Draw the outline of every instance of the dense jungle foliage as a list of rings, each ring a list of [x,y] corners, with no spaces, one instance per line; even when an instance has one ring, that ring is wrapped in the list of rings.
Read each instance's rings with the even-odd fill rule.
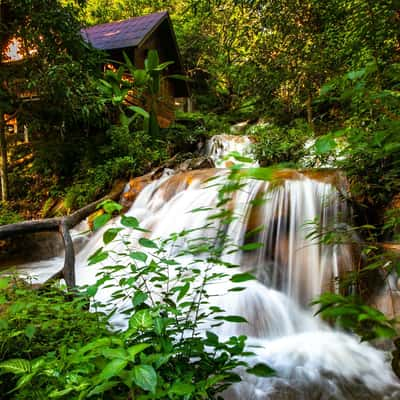
[[[360,296],[324,295],[316,301],[323,315],[368,340],[396,335],[395,322],[362,303],[371,290],[370,281],[384,281],[393,270],[400,274],[398,256],[382,249],[380,242],[400,240],[400,3],[396,0],[274,0],[189,0],[0,0],[0,49],[15,37],[22,39],[26,54],[35,49],[29,61],[7,66],[0,54],[0,115],[8,115],[0,121],[0,137],[3,201],[0,206],[0,224],[69,213],[109,192],[116,180],[144,174],[177,154],[196,153],[196,143],[211,134],[229,132],[233,124],[246,122],[243,132],[254,137],[253,151],[263,167],[285,162],[298,168],[329,166],[343,170],[350,188],[346,198],[353,207],[355,228],[318,233],[318,240],[332,244],[361,238],[360,267],[340,283]],[[197,330],[197,320],[192,323],[170,303],[146,308],[147,292],[135,289],[130,330],[111,335],[106,315],[88,312],[89,302],[98,288],[89,286],[84,294],[74,297],[59,288],[47,287],[35,293],[19,281],[0,281],[0,360],[15,360],[1,368],[0,385],[13,398],[102,398],[113,388],[114,398],[216,398],[219,391],[238,378],[227,371],[240,364],[237,357],[244,354],[244,337],[221,343],[211,332],[205,337],[182,338],[174,350],[176,336],[188,329]],[[130,88],[118,73],[130,70],[143,94],[160,96],[154,89],[164,67],[152,52],[144,69],[134,71],[128,58],[118,71],[104,74],[99,66],[107,60],[107,54],[96,51],[81,39],[80,28],[163,10],[170,12],[196,109],[193,113],[178,112],[175,124],[160,130],[154,118],[154,111],[127,107],[122,100]],[[4,133],[5,124],[13,117],[28,127],[29,143]],[[158,272],[161,265],[147,265],[145,251],[130,255],[137,275]],[[36,102],[21,101],[12,82],[18,82],[18,90],[33,91],[39,95]],[[182,301],[192,282],[183,281],[177,292],[166,294]],[[257,375],[273,374],[267,365],[258,365],[251,371]],[[191,356],[199,357],[196,373],[189,374]],[[126,220],[126,228],[138,229],[137,221]],[[193,304],[185,304],[182,309],[192,313]],[[160,244],[142,241],[143,248]],[[131,281],[121,284],[134,291]],[[218,309],[209,312],[218,318]],[[366,315],[363,321],[353,316]],[[166,266],[174,260],[163,259]]]
[[[254,133],[257,140],[256,153],[263,165],[278,161],[297,162],[303,154],[301,147],[308,139],[322,137],[317,143],[316,151],[322,160],[339,142],[341,155],[336,165],[347,173],[353,185],[354,200],[371,209],[385,210],[399,190],[398,141],[399,27],[399,6],[395,0],[375,2],[366,0],[342,1],[263,1],[231,0],[227,2],[194,0],[187,2],[175,0],[153,2],[120,0],[54,1],[1,1],[1,25],[2,48],[12,36],[22,37],[26,48],[37,47],[39,57],[14,69],[1,67],[1,82],[17,78],[40,93],[40,104],[25,104],[19,101],[9,86],[2,84],[1,113],[16,114],[22,125],[27,120],[34,138],[29,145],[8,143],[10,203],[3,206],[4,222],[9,221],[13,211],[25,215],[45,216],[51,202],[67,197],[67,204],[60,208],[61,212],[81,206],[106,192],[116,178],[145,172],[182,149],[191,149],[199,134],[212,132],[239,121],[264,122]],[[106,56],[90,49],[78,33],[80,27],[141,15],[167,9],[171,15],[188,76],[197,113],[190,116],[194,124],[177,124],[155,138],[141,133],[144,125],[137,119],[127,127],[115,119],[115,105],[108,102],[100,83],[102,72],[97,66]],[[136,155],[137,148],[146,150]]]

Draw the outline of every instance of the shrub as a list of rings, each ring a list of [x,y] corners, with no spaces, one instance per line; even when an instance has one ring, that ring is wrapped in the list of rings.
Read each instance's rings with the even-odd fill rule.
[[[269,123],[256,125],[250,128],[248,133],[256,140],[252,150],[262,166],[271,165],[286,162],[298,163],[302,158],[308,154],[305,145],[307,141],[313,137],[313,133],[303,121],[297,121],[291,126],[280,127]]]
[[[0,202],[0,225],[3,225],[10,224],[22,221],[22,217],[7,204],[3,203]]]

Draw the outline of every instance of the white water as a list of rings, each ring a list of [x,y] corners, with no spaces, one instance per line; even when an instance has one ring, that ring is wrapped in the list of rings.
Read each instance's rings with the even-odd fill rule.
[[[206,154],[211,157],[217,168],[226,168],[237,162],[234,157],[228,155],[231,153],[236,153],[248,158],[252,158],[251,154],[251,140],[246,136],[242,136],[224,134],[220,135],[216,135],[209,139],[206,144]],[[246,162],[247,166],[258,166],[258,162],[254,161],[252,162]]]
[[[277,371],[276,378],[257,378],[240,371],[244,381],[235,385],[223,394],[226,400],[256,400],[267,399],[278,400],[365,399],[369,400],[388,399],[400,399],[400,387],[387,362],[383,353],[347,334],[334,330],[313,316],[306,306],[311,299],[327,288],[336,289],[332,279],[351,267],[351,252],[346,246],[324,246],[308,240],[305,223],[318,217],[324,227],[331,221],[340,222],[341,216],[346,210],[333,186],[325,181],[310,179],[305,175],[296,173],[276,186],[251,179],[234,196],[230,206],[238,218],[228,225],[227,234],[237,246],[246,243],[245,232],[263,224],[265,229],[256,236],[265,246],[255,251],[225,254],[225,259],[255,273],[260,280],[241,283],[247,289],[241,292],[227,292],[233,286],[228,277],[208,289],[210,294],[220,295],[212,300],[230,315],[242,315],[248,320],[248,324],[225,323],[215,332],[224,337],[240,334],[249,335],[248,341],[256,355],[247,360],[251,365],[264,361]],[[208,218],[215,210],[194,213],[190,211],[200,207],[215,207],[218,197],[218,187],[204,181],[211,175],[222,175],[217,181],[224,181],[226,174],[223,170],[206,170],[198,174],[187,173],[154,181],[142,190],[127,214],[139,218],[142,227],[151,231],[148,237],[157,240],[186,229],[201,228],[210,222]],[[93,284],[102,266],[110,263],[87,266],[87,257],[102,246],[102,233],[111,226],[120,226],[118,218],[93,235],[88,244],[77,256],[76,276],[78,285]],[[174,242],[174,246],[166,247],[168,256],[187,266],[189,275],[192,258],[178,254],[193,240],[206,235],[212,241],[221,224],[214,221],[213,225],[200,231],[194,231]],[[101,303],[109,301],[113,287],[98,291],[97,298]],[[126,325],[123,315],[117,313],[112,319],[116,327]],[[115,240],[105,248],[119,253],[124,247]],[[137,246],[137,240],[141,235],[137,231],[124,237]],[[265,203],[252,206],[251,201],[266,196]],[[233,146],[242,150],[244,145],[236,140],[235,145],[226,145],[230,152]],[[214,266],[212,272],[220,272],[222,267]],[[130,271],[119,271],[120,276],[126,276]],[[130,304],[117,304],[122,310]],[[117,277],[113,284],[119,285]]]

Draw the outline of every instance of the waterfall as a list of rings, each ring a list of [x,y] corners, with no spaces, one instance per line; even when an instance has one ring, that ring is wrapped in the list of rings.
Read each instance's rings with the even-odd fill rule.
[[[183,231],[188,233],[165,245],[167,256],[186,266],[188,275],[194,258],[182,252],[188,245],[204,237],[217,243],[217,233],[223,230],[227,234],[226,249],[222,256],[226,262],[240,265],[241,271],[251,271],[259,279],[240,283],[246,289],[240,292],[229,291],[233,285],[228,276],[208,289],[216,305],[224,309],[228,315],[243,315],[249,324],[225,323],[213,331],[223,337],[244,334],[248,336],[248,344],[255,355],[246,359],[251,366],[263,361],[276,370],[276,377],[261,378],[239,371],[243,381],[232,386],[222,396],[227,400],[313,400],[330,399],[361,400],[400,399],[400,386],[385,358],[384,353],[348,334],[334,329],[313,315],[308,305],[313,298],[326,290],[337,290],[335,279],[352,268],[352,250],[345,244],[325,245],[309,236],[309,229],[327,228],[331,224],[343,224],[348,212],[334,183],[339,179],[335,171],[319,174],[314,172],[278,171],[273,182],[265,182],[252,179],[245,180],[227,204],[234,217],[228,225],[210,217],[216,214],[220,186],[227,183],[228,171],[221,168],[185,172],[163,177],[148,184],[140,193],[126,214],[137,218],[149,239],[160,240]],[[96,282],[98,273],[108,262],[88,266],[87,257],[103,246],[102,235],[110,227],[121,227],[119,216],[94,234],[88,243],[77,255],[76,276],[78,285],[90,285]],[[250,142],[248,138],[235,137],[232,142],[226,136],[212,139],[207,147],[217,166],[232,166],[235,158],[221,161],[227,150],[245,152]],[[100,302],[109,302],[114,285],[118,287],[118,278],[129,274],[129,270],[121,270],[115,280],[97,292],[96,299]],[[246,248],[251,233],[251,239],[261,243],[262,247],[252,248],[248,251],[229,251],[240,246]],[[134,246],[143,233],[134,231],[122,237]],[[111,320],[116,327],[127,325],[122,313],[115,313]],[[122,251],[122,242],[114,241],[104,247],[118,254]],[[122,310],[130,305],[122,302],[117,306]],[[222,271],[222,266],[214,265],[215,272]],[[309,224],[318,220],[318,227]]]

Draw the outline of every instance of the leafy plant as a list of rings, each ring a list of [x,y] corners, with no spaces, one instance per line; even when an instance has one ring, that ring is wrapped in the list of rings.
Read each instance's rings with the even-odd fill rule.
[[[233,192],[242,186],[240,168],[232,168],[230,179],[219,190],[217,209],[208,219],[207,227],[215,227],[214,237],[190,237],[190,231],[179,232],[163,240],[152,240],[136,218],[122,215],[119,225],[103,230],[103,246],[88,258],[89,267],[102,263],[97,282],[81,290],[81,299],[91,298],[91,308],[98,311],[92,317],[97,323],[88,328],[85,321],[69,322],[72,334],[65,338],[58,328],[54,331],[55,339],[51,346],[45,340],[37,353],[27,355],[24,351],[9,353],[0,364],[0,376],[11,377],[2,387],[12,399],[45,398],[78,399],[92,398],[127,399],[217,399],[218,394],[241,377],[234,371],[239,367],[246,368],[248,373],[267,377],[275,372],[263,363],[249,368],[244,357],[254,354],[246,350],[246,336],[220,338],[210,330],[224,323],[247,323],[243,316],[226,314],[224,310],[210,303],[210,299],[215,296],[208,293],[209,286],[222,280],[231,281],[228,291],[244,291],[243,282],[255,279],[249,272],[232,273],[238,266],[222,261],[223,252],[237,251],[238,246],[230,241],[225,232],[225,226],[236,217],[226,207]],[[104,228],[114,213],[120,211],[121,205],[108,201],[101,205],[104,213],[93,222],[96,229]],[[106,331],[107,322],[117,319],[125,321],[122,330]],[[29,336],[35,337],[36,331],[26,326],[21,336],[29,344]],[[107,290],[111,295],[110,301],[101,302],[96,294],[101,290]],[[176,255],[168,256],[167,248],[178,246],[182,241],[186,243]],[[13,332],[4,324],[4,333],[12,338]],[[29,311],[37,307],[37,301],[30,301]],[[193,260],[188,267],[184,262],[188,255]],[[79,335],[76,324],[84,329]],[[47,326],[51,325],[51,308]],[[71,309],[71,304],[65,303],[63,307]],[[55,319],[56,328],[60,327],[59,321]],[[201,261],[199,255],[208,255]],[[45,318],[39,314],[38,322]],[[9,282],[3,284],[6,290]]]
[[[160,99],[161,86],[163,81],[168,78],[162,74],[174,61],[160,62],[157,50],[150,50],[144,64],[145,69],[139,69],[135,67],[129,57],[124,53],[125,63],[119,67],[117,71],[108,70],[105,75],[106,80],[99,80],[99,89],[103,93],[105,101],[109,101],[120,108],[122,122],[128,126],[132,123],[137,116],[141,116],[144,120],[143,129],[150,137],[157,138],[159,134],[160,127],[157,119],[158,113],[158,103]],[[129,92],[143,106],[133,105],[127,105],[126,98]],[[176,76],[168,77],[177,79],[182,77]]]
[[[261,165],[266,166],[286,162],[297,163],[307,155],[306,142],[312,138],[313,133],[307,125],[301,121],[296,121],[292,126],[280,127],[269,123],[256,125],[250,129],[248,133],[251,134],[255,141],[253,148],[254,155]]]
[[[20,222],[22,219],[20,215],[10,207],[10,205],[6,203],[0,202],[0,225],[12,224],[13,223]]]
[[[372,340],[378,338],[388,338],[392,339],[397,336],[396,319],[390,319],[378,310],[365,304],[361,298],[354,296],[344,296],[332,293],[325,293],[310,304],[315,305],[319,305],[320,307],[316,314],[320,314],[324,318],[335,323],[340,327],[355,332],[363,340]]]

